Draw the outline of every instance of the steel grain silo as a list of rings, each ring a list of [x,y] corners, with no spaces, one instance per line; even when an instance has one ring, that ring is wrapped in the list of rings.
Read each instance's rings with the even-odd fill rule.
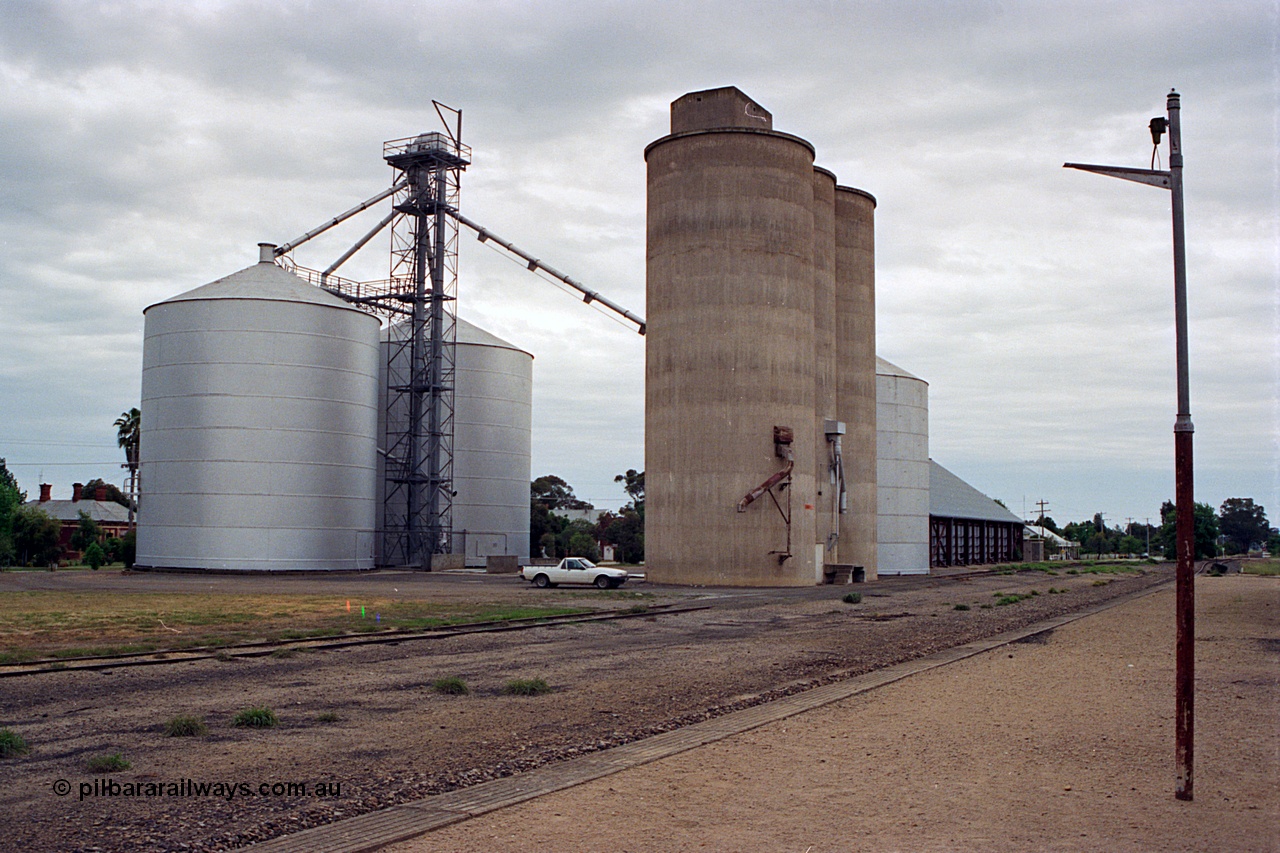
[[[877,358],[877,457],[878,543],[878,570],[880,574],[928,574],[930,565],[929,544],[929,500],[930,470],[928,440],[928,383],[883,359]]]
[[[520,564],[528,563],[529,554],[533,355],[462,319],[457,317],[454,407],[452,533],[453,548],[468,566],[485,566],[489,556],[515,556]],[[391,350],[390,336],[407,334],[407,324],[396,324],[382,331],[383,363]],[[385,385],[380,383],[379,432],[385,445]],[[380,474],[380,496],[386,494],[387,484]],[[380,498],[377,511],[381,520],[384,507]]]
[[[145,309],[140,455],[142,488],[138,520],[137,567],[224,570],[352,570],[373,568],[378,350],[378,320],[274,265],[270,246],[263,245],[260,263]]]
[[[772,130],[772,116],[735,88],[686,94],[671,105],[671,134],[648,145],[646,424],[646,564],[651,580],[689,584],[796,585],[815,583],[815,408],[813,148],[805,139]],[[792,476],[776,507],[767,495],[739,513],[739,500],[790,463]],[[792,430],[791,442],[775,442],[775,427]]]

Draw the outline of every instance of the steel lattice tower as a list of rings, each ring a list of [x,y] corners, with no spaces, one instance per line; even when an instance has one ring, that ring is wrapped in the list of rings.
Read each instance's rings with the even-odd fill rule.
[[[456,355],[456,317],[458,221],[450,214],[457,211],[461,173],[470,162],[470,152],[456,135],[436,132],[384,143],[384,158],[394,170],[394,185],[403,185],[394,195],[391,246],[390,291],[408,313],[408,322],[392,326],[386,366],[387,481],[383,562],[431,569],[432,555],[451,553],[453,478],[454,398]]]

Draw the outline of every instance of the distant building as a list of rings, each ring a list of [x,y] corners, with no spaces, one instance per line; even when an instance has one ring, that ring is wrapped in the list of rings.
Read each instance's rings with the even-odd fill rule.
[[[60,523],[60,533],[59,544],[69,559],[79,559],[80,553],[70,547],[70,539],[79,527],[80,512],[87,513],[90,518],[97,523],[106,537],[123,537],[128,531],[128,508],[113,501],[106,500],[106,488],[97,489],[92,499],[86,499],[83,493],[84,487],[82,483],[74,483],[71,500],[58,500],[51,497],[52,484],[40,484],[40,496],[38,500],[29,501],[24,505],[37,507]]]
[[[1050,558],[1075,560],[1079,555],[1080,543],[1067,539],[1043,526],[1028,524],[1024,526],[1025,557],[1029,561],[1039,561]]]
[[[1023,560],[1024,523],[1020,518],[937,463],[930,459],[929,513],[930,517],[930,567],[940,567],[1019,562]]]

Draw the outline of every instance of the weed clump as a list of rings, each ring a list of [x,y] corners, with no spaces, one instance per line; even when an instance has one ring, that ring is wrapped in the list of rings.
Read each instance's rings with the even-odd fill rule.
[[[432,687],[436,692],[447,695],[466,695],[470,693],[470,689],[462,678],[455,676],[451,676],[438,679],[432,682]]]
[[[849,592],[844,595],[841,600],[847,604],[857,604],[862,601],[862,597],[861,593],[855,592]]]
[[[336,712],[330,711],[317,714],[316,721],[322,723],[333,723],[338,722],[342,719]]]
[[[87,762],[87,766],[90,772],[97,773],[107,773],[120,772],[131,768],[131,763],[123,757],[121,752],[91,757]]]
[[[279,720],[276,714],[271,708],[264,706],[246,708],[237,713],[231,722],[233,726],[241,727],[264,728],[272,727],[278,724]]]
[[[178,715],[169,720],[164,727],[167,737],[184,737],[199,736],[207,734],[208,728],[202,719],[191,715]]]
[[[953,609],[957,611],[968,611],[971,609],[969,605],[960,603],[962,604],[956,604]]]
[[[7,728],[2,728],[0,732],[0,759],[15,757],[27,754],[31,750],[25,740],[18,734]]]
[[[525,696],[537,696],[551,692],[551,688],[544,679],[536,678],[532,679],[517,679],[508,681],[501,691],[504,695]]]

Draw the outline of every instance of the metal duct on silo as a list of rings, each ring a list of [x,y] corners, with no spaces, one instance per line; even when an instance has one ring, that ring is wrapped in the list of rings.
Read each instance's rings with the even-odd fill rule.
[[[351,570],[373,568],[378,342],[378,320],[276,266],[267,245],[258,264],[145,309],[140,448],[141,484],[136,565],[140,568],[227,570]]]
[[[813,148],[805,139],[772,130],[769,114],[735,88],[689,93],[672,104],[672,133],[648,145],[646,411],[646,571],[652,580],[682,584],[805,585],[814,584],[815,417]],[[784,468],[784,452],[792,457],[791,486],[775,494],[790,517],[789,531],[780,511],[766,495],[738,513],[739,500]],[[775,426],[791,429],[794,439],[779,445]]]
[[[878,573],[883,575],[928,574],[930,569],[929,538],[929,499],[930,469],[928,445],[928,383],[883,359],[877,358],[877,429]]]
[[[862,566],[868,582],[876,578],[877,552],[875,329],[874,197],[861,190],[838,185],[835,192],[836,330],[838,353],[838,397],[839,419],[847,424],[844,454],[845,479],[849,498],[848,512],[841,516],[839,544],[840,563]]]

